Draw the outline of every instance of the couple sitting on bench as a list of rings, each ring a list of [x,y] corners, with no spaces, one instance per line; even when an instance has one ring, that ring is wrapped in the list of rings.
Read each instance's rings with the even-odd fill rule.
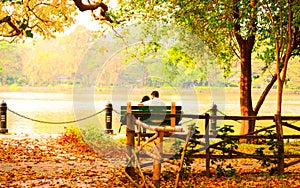
[[[151,94],[151,101],[150,99],[147,95],[143,97],[141,103],[140,102],[139,106],[165,106],[165,104],[159,97],[159,92],[157,91],[153,91]]]
[[[151,93],[152,99],[153,100],[149,100],[149,99],[142,102],[138,105],[137,106],[133,106],[132,107],[131,102],[128,102],[127,106],[121,106],[121,125],[126,125],[127,121],[126,120],[126,113],[130,113],[135,116],[135,118],[147,124],[154,126],[168,126],[175,127],[175,125],[179,125],[178,124],[181,119],[181,116],[171,117],[168,114],[181,115],[182,111],[182,107],[180,106],[176,106],[175,102],[171,102],[171,106],[166,106],[164,102],[160,99],[159,100],[159,95],[158,91],[154,91]],[[145,133],[146,129],[143,129],[142,133]],[[141,131],[140,129],[139,132]]]
[[[140,106],[165,106],[165,104],[159,97],[159,92],[157,91],[152,91],[151,95],[151,99],[150,101],[150,97],[147,95],[143,97],[141,103],[137,105]],[[142,132],[145,133],[146,133],[146,129],[144,128],[142,128]]]

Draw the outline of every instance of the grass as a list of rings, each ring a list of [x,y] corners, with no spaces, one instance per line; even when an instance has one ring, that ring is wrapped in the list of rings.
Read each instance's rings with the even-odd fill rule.
[[[83,127],[74,127],[72,126],[66,129],[66,135],[75,135],[78,140],[87,144],[93,149],[104,157],[107,158],[122,158],[125,151],[124,146],[125,146],[122,142],[122,137],[119,141],[119,139],[114,139],[109,135],[104,134],[99,127],[94,124],[89,124]]]

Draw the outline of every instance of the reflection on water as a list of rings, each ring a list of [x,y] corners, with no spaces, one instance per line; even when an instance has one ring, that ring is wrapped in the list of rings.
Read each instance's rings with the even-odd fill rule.
[[[47,99],[43,100],[39,99],[4,99],[10,109],[25,116],[35,119],[46,121],[64,121],[64,119],[73,119],[72,110],[72,101],[64,101],[58,100],[52,101]],[[43,133],[43,131],[47,131],[45,133],[53,134],[58,133],[63,131],[65,125],[51,125],[43,124],[31,121],[18,116],[8,112],[8,128],[10,132],[23,133]]]
[[[18,113],[27,117],[39,120],[53,122],[60,122],[71,121],[75,119],[79,119],[83,117],[74,117],[73,108],[73,98],[72,94],[50,93],[36,93],[14,92],[8,92],[6,93],[1,93],[1,99],[7,103],[8,108]],[[62,133],[65,131],[65,127],[73,126],[77,126],[77,123],[65,124],[46,124],[32,121],[16,115],[8,111],[8,128],[9,132],[20,133],[26,133],[33,134],[31,133],[44,134],[53,134]],[[95,104],[97,110],[101,108],[105,105],[104,102],[96,101]],[[86,115],[84,105],[82,105],[82,115]],[[91,120],[86,120],[86,123],[93,123],[89,121]]]
[[[122,93],[113,96],[106,94],[95,94],[92,102],[88,102],[84,100],[80,101],[73,101],[73,94],[57,93],[42,93],[10,92],[4,92],[0,94],[0,99],[5,101],[10,109],[23,115],[39,120],[55,122],[68,121],[85,117],[90,115],[103,109],[108,101],[111,101],[115,110],[119,111],[121,105],[126,105],[127,101],[133,101],[133,104],[138,103],[143,95],[140,93],[133,93],[128,97],[122,98]],[[8,128],[9,132],[21,133],[52,134],[62,133],[65,131],[65,127],[78,125],[77,123],[57,125],[39,123],[28,120],[8,112]],[[196,97],[192,95],[186,94],[179,97],[171,94],[160,97],[168,104],[172,101],[176,101],[178,106],[179,105],[183,106],[183,111],[187,114],[202,114],[208,110],[212,105],[212,98],[210,92],[205,92],[201,93],[197,93]],[[226,114],[231,115],[239,115],[239,94],[227,92],[224,101],[218,101],[219,109]],[[292,94],[284,96],[285,101],[283,103],[283,115],[299,115],[300,103],[300,95],[295,94]],[[259,115],[273,115],[276,111],[276,95],[270,95],[261,109]],[[81,122],[80,125],[94,124],[99,125],[102,130],[104,129],[104,113],[103,113],[95,117]],[[114,132],[118,132],[119,126],[119,118],[118,114],[114,113],[113,118],[113,126]],[[76,116],[74,113],[74,105],[76,108]],[[254,96],[255,101],[258,96]]]

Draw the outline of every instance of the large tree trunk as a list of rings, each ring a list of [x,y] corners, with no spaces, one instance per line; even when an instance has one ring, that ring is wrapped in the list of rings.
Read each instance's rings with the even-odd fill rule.
[[[254,115],[252,104],[252,77],[251,56],[252,52],[255,41],[255,35],[256,25],[255,18],[252,14],[250,25],[252,26],[252,30],[253,34],[245,38],[241,37],[241,26],[238,21],[241,17],[239,3],[237,0],[235,3],[235,9],[233,13],[233,16],[236,21],[234,24],[234,34],[239,46],[240,52],[241,71],[240,82],[240,110],[242,116],[250,116]],[[254,121],[243,121],[242,124],[240,134],[247,134],[250,130],[254,129]],[[249,0],[249,6],[253,8],[255,7],[256,1]]]
[[[240,49],[241,59],[241,65],[240,86],[240,107],[241,115],[244,116],[250,116],[254,115],[254,113],[252,103],[252,77],[251,56],[252,50],[254,43],[254,39],[250,38],[249,39],[245,41],[245,40],[240,43],[241,44],[242,44]],[[247,134],[250,130],[254,129],[254,121],[243,121],[242,124],[240,134]]]

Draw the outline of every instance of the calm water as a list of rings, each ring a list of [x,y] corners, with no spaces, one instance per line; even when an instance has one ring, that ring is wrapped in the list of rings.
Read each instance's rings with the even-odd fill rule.
[[[70,121],[88,116],[103,109],[108,101],[111,101],[115,110],[119,111],[121,105],[126,105],[126,101],[133,101],[133,104],[137,103],[143,96],[140,91],[138,92],[131,91],[130,93],[114,92],[114,94],[95,94],[85,98],[84,94],[75,100],[73,94],[59,93],[45,93],[23,92],[0,92],[0,99],[5,101],[10,109],[28,117],[40,120],[56,122],[65,121]],[[168,103],[172,101],[176,101],[178,105],[182,105],[184,113],[201,114],[207,111],[211,106],[214,101],[222,112],[228,115],[239,115],[239,93],[230,91],[225,92],[221,91],[207,92],[183,92],[179,91],[171,92],[160,97]],[[31,121],[8,112],[8,126],[9,132],[34,134],[55,134],[64,132],[65,127],[78,125],[83,126],[91,123],[99,125],[99,127],[104,128],[104,118],[103,113],[93,118],[88,119],[79,123],[75,123],[58,125],[44,124]],[[283,115],[300,115],[300,94],[290,94],[284,96],[283,111]],[[276,95],[274,94],[269,96],[261,110],[259,115],[273,115],[276,111]],[[113,113],[113,128],[116,133],[119,128],[119,114]],[[258,99],[258,94],[254,96],[254,101]],[[147,90],[145,93],[149,93]]]

